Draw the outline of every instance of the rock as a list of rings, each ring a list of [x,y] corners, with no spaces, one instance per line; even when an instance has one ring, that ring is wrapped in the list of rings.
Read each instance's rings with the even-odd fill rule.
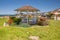
[[[10,25],[6,22],[4,22],[3,26],[5,27]]]
[[[39,40],[39,37],[37,36],[30,36],[29,39],[34,40]]]

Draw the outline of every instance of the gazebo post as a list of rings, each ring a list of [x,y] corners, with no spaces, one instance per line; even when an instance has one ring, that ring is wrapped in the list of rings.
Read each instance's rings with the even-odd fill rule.
[[[36,21],[37,23],[37,18],[38,14],[37,16],[37,10],[36,13]]]
[[[20,18],[21,16],[21,10],[20,12]]]
[[[18,16],[18,10],[17,12],[17,18]]]
[[[28,13],[28,9],[27,12],[27,24],[29,22]]]
[[[20,13],[19,15],[20,11],[17,11],[17,18],[21,17],[20,16]]]

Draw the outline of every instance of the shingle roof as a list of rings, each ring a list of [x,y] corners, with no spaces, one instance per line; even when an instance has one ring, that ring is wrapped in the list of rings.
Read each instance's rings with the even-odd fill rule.
[[[37,9],[31,6],[24,6],[15,10],[16,11],[32,11],[30,12],[35,11],[39,11],[39,9]]]

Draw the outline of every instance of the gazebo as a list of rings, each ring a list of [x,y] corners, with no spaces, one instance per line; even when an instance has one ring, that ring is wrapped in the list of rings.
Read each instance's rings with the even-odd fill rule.
[[[29,15],[32,15],[33,17],[33,14],[35,18],[39,15],[38,12],[40,13],[40,10],[31,6],[24,6],[20,8],[18,8],[14,11],[17,11],[17,17],[21,17],[22,12],[25,12],[26,14],[27,20],[27,24],[29,21]]]

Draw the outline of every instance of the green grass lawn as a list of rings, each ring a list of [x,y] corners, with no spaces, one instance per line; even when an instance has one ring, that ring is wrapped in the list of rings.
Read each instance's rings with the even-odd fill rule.
[[[33,27],[26,27],[28,28],[20,27],[12,27],[14,26],[7,27],[3,27],[4,20],[5,21],[7,20],[4,19],[0,19],[0,40],[29,40],[29,37],[30,35],[35,36],[39,36],[40,39],[38,40],[60,40],[60,21],[56,21],[52,20],[49,21],[49,25],[48,26],[44,26],[36,27],[37,26]]]

